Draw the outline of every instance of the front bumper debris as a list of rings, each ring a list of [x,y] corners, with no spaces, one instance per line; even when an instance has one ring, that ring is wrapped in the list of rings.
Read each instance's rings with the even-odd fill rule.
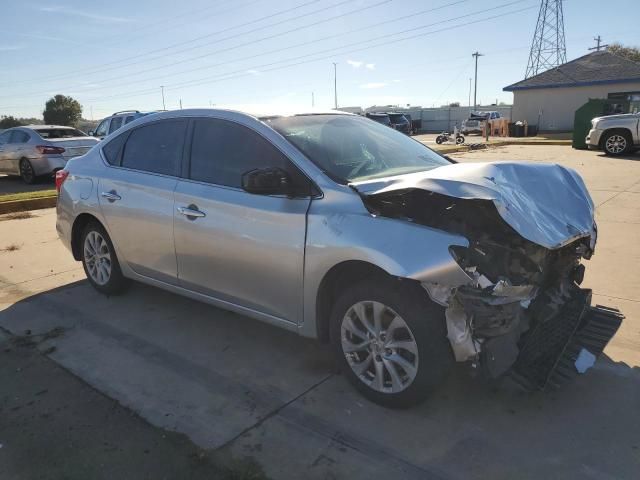
[[[556,389],[585,370],[583,360],[599,356],[618,329],[624,317],[618,310],[597,305],[591,308],[591,290],[579,289],[579,293],[556,315],[543,322],[539,322],[530,332],[523,336],[519,355],[510,373],[510,378],[527,391]]]

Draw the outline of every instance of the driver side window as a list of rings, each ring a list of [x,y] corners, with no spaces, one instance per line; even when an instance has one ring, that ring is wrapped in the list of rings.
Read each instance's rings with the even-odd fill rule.
[[[108,131],[109,119],[105,119],[100,123],[95,132],[95,136],[102,137],[106,136]]]
[[[2,134],[0,134],[0,145],[7,144],[9,140],[9,136],[11,135],[11,132],[6,132]]]

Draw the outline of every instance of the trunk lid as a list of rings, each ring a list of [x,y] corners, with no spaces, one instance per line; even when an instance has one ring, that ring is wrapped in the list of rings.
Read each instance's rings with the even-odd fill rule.
[[[49,139],[46,140],[47,143],[53,146],[65,148],[65,152],[62,154],[64,159],[68,160],[75,157],[83,155],[89,151],[93,146],[100,142],[98,139],[91,137],[71,137],[73,138]]]

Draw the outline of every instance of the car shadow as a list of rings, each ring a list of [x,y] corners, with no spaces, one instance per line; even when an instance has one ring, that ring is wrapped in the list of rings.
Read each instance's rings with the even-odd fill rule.
[[[0,174],[0,195],[11,194],[35,191],[46,190],[52,189],[54,185],[53,177],[39,177],[36,183],[29,185],[24,183],[20,177],[4,175]]]
[[[278,422],[278,440],[295,455],[306,456],[299,441],[321,438],[322,444],[344,454],[359,456],[394,465],[402,463],[455,478],[579,478],[590,477],[632,478],[640,465],[640,402],[640,370],[602,355],[595,367],[558,391],[526,393],[504,385],[487,383],[466,366],[458,365],[446,383],[422,404],[407,410],[388,410],[364,400],[337,371],[329,348],[290,332],[195,301],[137,283],[124,295],[108,297],[96,293],[85,279],[25,298],[0,311],[0,326],[42,350],[81,379],[135,411],[155,425],[184,432],[201,445],[219,446],[246,441],[247,428],[261,428],[262,441],[268,443],[273,422]],[[339,461],[331,468],[340,469]]]
[[[640,151],[632,153],[623,155],[615,156],[610,156],[600,152],[596,155],[601,158],[606,159],[625,160],[640,161]]]

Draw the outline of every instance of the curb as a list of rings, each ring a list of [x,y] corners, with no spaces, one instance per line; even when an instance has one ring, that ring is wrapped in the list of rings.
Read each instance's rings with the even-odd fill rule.
[[[571,146],[571,140],[559,140],[537,141],[530,140],[532,141],[501,141],[493,143],[480,144],[483,145],[482,149],[506,146],[515,145],[521,145],[546,146],[550,145],[555,146]],[[460,146],[452,146],[449,148],[445,147],[440,149],[436,148],[432,148],[437,152],[445,154],[450,153],[465,152],[475,150],[480,150],[477,148],[472,148],[468,145],[464,145]]]
[[[31,199],[7,201],[8,202],[0,202],[0,214],[12,213],[30,210],[34,210],[55,207],[57,202],[57,196],[51,196],[49,197],[43,197]]]

